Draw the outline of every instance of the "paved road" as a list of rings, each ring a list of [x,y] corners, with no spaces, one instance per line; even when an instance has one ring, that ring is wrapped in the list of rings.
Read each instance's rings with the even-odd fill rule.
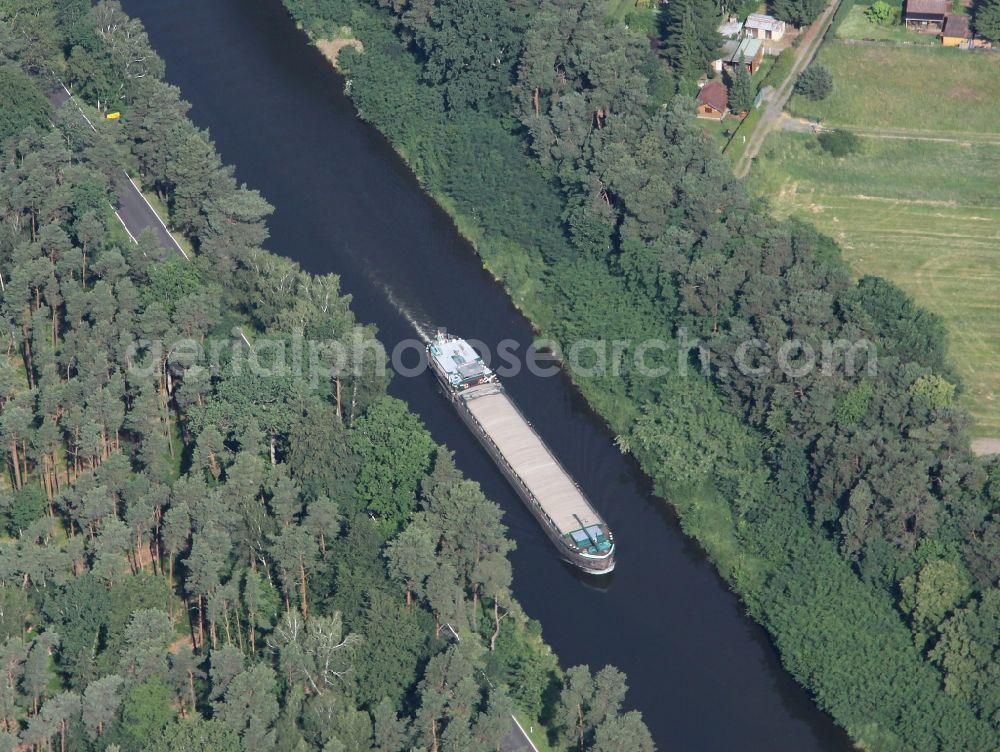
[[[531,742],[515,718],[511,731],[504,738],[501,743],[501,752],[538,752],[537,748]]]
[[[121,174],[114,179],[114,187],[117,198],[117,205],[113,207],[118,218],[134,243],[143,230],[150,230],[162,248],[169,253],[178,253],[186,259],[187,254],[168,230],[164,222],[148,202],[126,171],[122,169]],[[49,94],[49,99],[56,108],[60,108],[73,99],[71,92],[62,83]],[[96,128],[84,112],[76,103],[72,102],[88,127],[96,132]]]
[[[842,0],[832,0],[823,13],[800,38],[795,61],[784,81],[774,90],[761,119],[750,138],[750,142],[734,168],[735,175],[741,178],[746,176],[767,135],[779,120],[786,104],[794,90],[795,81],[800,73],[811,63],[823,42],[825,35]]]
[[[153,209],[126,172],[122,169],[122,176],[115,181],[118,204],[116,211],[118,217],[134,241],[142,231],[148,229],[152,231],[162,248],[168,251],[179,253],[187,259],[187,254],[168,231],[163,221]]]

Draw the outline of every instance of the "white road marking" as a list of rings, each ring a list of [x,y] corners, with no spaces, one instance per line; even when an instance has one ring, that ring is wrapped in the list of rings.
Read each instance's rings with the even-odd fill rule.
[[[130,231],[126,224],[117,210],[115,210],[115,215],[118,219],[122,226],[126,231],[133,243],[137,245],[137,240]]]
[[[186,253],[170,232],[162,219],[143,194],[129,174],[123,169],[122,171],[128,179],[134,190],[142,199],[159,222],[177,249],[186,260],[190,260]]]
[[[79,105],[74,101],[73,103],[77,108],[81,115],[94,132],[98,132],[96,128]],[[61,80],[59,82],[61,86],[71,100],[74,100],[74,96],[70,90],[69,90]]]
[[[521,725],[515,716],[511,715],[512,719],[534,752],[539,752],[538,748],[534,744]]]
[[[146,198],[127,172],[123,168],[123,172],[128,179],[134,190],[143,200],[157,219],[175,247],[186,260],[190,260],[187,254],[170,232],[162,219]],[[81,115],[94,132],[98,132],[96,128],[79,105],[73,101]],[[137,244],[136,239],[127,226],[116,209],[115,213],[117,217],[133,242]],[[76,99],[72,93],[60,79],[59,83],[71,101]]]

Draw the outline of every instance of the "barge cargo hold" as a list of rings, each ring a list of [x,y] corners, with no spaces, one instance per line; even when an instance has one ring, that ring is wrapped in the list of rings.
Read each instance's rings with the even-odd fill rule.
[[[465,340],[440,332],[427,347],[429,365],[462,418],[494,460],[565,560],[592,574],[609,574],[615,567],[615,543],[611,532],[577,485],[528,422],[501,385],[497,376]]]

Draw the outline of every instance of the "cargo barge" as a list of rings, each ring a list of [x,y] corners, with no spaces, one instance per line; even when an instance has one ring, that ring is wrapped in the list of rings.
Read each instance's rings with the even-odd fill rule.
[[[439,332],[427,346],[428,363],[458,413],[496,463],[553,543],[563,559],[592,574],[608,574],[615,568],[615,545],[612,533],[577,485],[528,422],[504,389],[497,375],[484,362],[478,353],[463,339]]]

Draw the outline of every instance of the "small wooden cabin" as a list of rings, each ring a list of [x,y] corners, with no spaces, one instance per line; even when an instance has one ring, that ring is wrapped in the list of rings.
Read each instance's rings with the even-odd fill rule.
[[[719,81],[709,81],[699,92],[697,96],[697,118],[723,120],[728,113],[728,91],[725,85]]]
[[[969,23],[969,17],[965,15],[948,15],[945,20],[941,36],[942,44],[947,47],[968,46],[973,37]]]
[[[910,29],[921,31],[941,30],[944,25],[949,5],[948,0],[906,0],[903,16],[905,26]]]

